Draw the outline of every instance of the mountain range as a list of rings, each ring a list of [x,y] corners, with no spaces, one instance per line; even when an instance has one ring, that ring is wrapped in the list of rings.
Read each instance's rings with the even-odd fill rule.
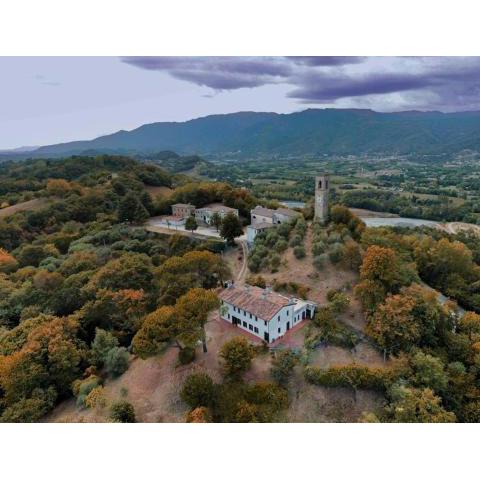
[[[451,113],[410,111],[390,113],[384,113],[360,109],[308,109],[300,112],[285,114],[263,112],[243,112],[208,116],[183,122],[162,122],[146,124],[130,131],[123,130],[91,140],[79,141],[43,146],[27,152],[10,152],[1,154],[16,157],[59,157],[77,154],[115,153],[120,154],[147,154],[163,150],[172,150],[181,154],[218,155],[235,154],[239,156],[268,155],[341,154],[429,154],[454,153],[464,150],[480,150],[480,112],[465,112]]]

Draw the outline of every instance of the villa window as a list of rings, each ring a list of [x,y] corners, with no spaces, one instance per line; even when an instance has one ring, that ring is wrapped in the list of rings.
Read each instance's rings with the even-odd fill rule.
[[[254,327],[254,332],[258,334],[259,332],[258,328],[256,327]]]
[[[243,323],[243,327],[247,328],[247,324],[244,320]]]
[[[267,326],[267,321],[264,321],[264,325]]]
[[[278,333],[282,332],[281,331],[281,329],[279,326],[278,328]]]
[[[253,327],[250,323],[248,326],[248,327],[250,331],[253,331]]]

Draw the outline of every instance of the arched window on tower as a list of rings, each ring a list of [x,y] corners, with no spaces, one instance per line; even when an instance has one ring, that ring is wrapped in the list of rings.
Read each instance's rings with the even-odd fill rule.
[[[322,180],[319,180],[318,184],[318,188],[321,189],[322,189]]]

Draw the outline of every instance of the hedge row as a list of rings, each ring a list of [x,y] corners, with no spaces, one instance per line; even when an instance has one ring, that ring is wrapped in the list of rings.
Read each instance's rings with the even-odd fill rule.
[[[322,369],[317,367],[307,366],[305,369],[305,379],[310,383],[321,386],[332,387],[349,387],[355,389],[366,389],[384,392],[392,380],[393,373],[390,369],[376,368],[370,368],[358,365],[347,365],[345,366],[333,366],[327,369]]]

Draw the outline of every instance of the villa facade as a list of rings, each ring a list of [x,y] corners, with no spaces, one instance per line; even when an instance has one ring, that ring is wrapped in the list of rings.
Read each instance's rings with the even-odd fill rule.
[[[271,343],[281,337],[292,328],[306,319],[312,318],[315,312],[316,306],[314,302],[286,296],[273,291],[253,286],[248,286],[237,287],[231,284],[218,295],[221,301],[220,314],[221,318],[239,328],[249,332],[267,343]]]

